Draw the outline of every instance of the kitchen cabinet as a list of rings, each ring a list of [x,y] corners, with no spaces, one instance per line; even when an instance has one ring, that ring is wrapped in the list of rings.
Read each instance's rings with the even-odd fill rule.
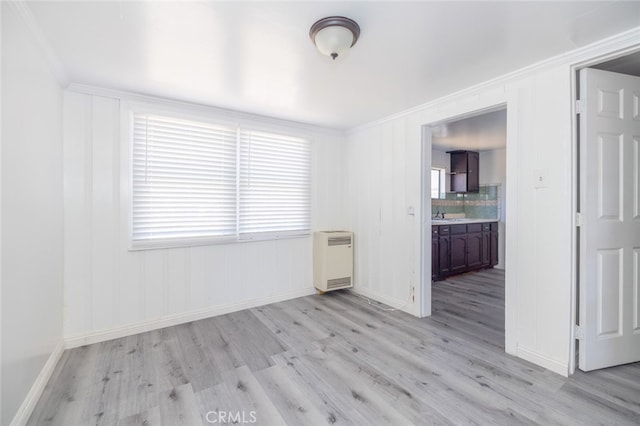
[[[482,226],[482,231],[481,235],[482,239],[482,246],[481,250],[482,258],[481,263],[483,267],[487,267],[492,266],[491,261],[491,223],[483,223]]]
[[[457,151],[447,151],[450,155],[450,191],[463,193],[470,192],[479,192],[479,153],[474,151],[455,150]]]
[[[444,279],[448,276],[484,268],[490,268],[498,264],[498,222],[483,222],[485,223],[432,225],[432,280]]]
[[[467,233],[466,229],[467,225],[451,225],[450,250],[450,274],[452,275],[464,272],[467,268]]]
[[[439,231],[438,226],[432,226],[432,268],[431,266],[432,272],[432,280],[436,279],[438,275],[439,265]]]
[[[499,239],[498,224],[496,221],[495,223],[491,223],[490,242],[490,266],[492,267],[498,264],[499,260],[498,254],[499,250],[499,242],[498,244]]]
[[[438,253],[437,268],[437,277],[450,275],[451,267],[451,261],[450,257],[451,249],[450,241],[451,243],[449,232],[451,227],[447,226],[439,226],[440,232],[438,240],[438,248],[436,252]]]
[[[467,269],[475,269],[482,266],[482,244],[483,242],[481,230],[482,224],[469,224],[467,227],[467,260],[466,265]]]

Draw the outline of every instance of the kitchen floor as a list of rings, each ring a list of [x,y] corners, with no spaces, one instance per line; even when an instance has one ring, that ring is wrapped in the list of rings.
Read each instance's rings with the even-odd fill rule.
[[[504,353],[504,272],[488,270],[452,277],[433,286],[433,317],[420,319],[398,311],[383,311],[379,305],[345,291],[305,297],[66,351],[33,414],[29,425],[196,425],[238,423],[307,425],[336,424],[549,424],[582,425],[599,424],[640,425],[640,363],[575,375],[568,379]]]

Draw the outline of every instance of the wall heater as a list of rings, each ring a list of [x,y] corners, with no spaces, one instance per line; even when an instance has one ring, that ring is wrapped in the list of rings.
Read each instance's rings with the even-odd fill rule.
[[[323,292],[345,288],[353,287],[353,233],[348,231],[322,231],[314,233],[314,248],[313,252],[314,264],[314,286],[319,290]]]

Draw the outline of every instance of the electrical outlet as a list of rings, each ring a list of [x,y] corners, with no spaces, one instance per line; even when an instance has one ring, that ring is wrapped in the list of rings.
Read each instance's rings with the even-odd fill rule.
[[[544,188],[548,188],[548,181],[549,179],[548,174],[549,174],[548,169],[537,169],[533,171],[533,184],[534,188],[539,189]]]

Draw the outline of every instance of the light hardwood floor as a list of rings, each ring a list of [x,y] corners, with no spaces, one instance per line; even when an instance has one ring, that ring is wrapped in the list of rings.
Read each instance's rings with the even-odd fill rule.
[[[434,283],[432,318],[418,319],[398,311],[382,311],[378,305],[347,292],[335,292],[320,296],[310,296],[66,351],[30,420],[29,425],[207,425],[229,420],[263,425],[380,424],[487,424],[640,425],[640,363],[588,373],[579,373],[567,379],[504,353],[504,274],[498,270],[488,270]]]

